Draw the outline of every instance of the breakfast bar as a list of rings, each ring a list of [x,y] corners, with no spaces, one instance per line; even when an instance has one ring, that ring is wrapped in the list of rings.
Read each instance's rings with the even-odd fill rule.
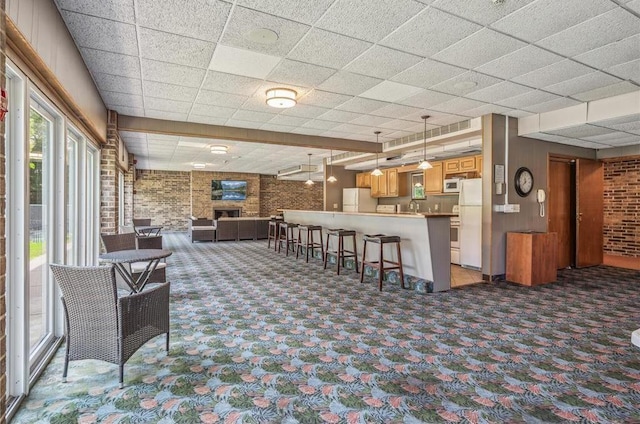
[[[357,234],[357,252],[361,259],[363,246],[362,239],[364,234],[375,234],[382,233],[402,237],[401,250],[404,272],[407,276],[433,283],[433,292],[450,290],[450,218],[453,214],[391,214],[321,211],[283,210],[285,221],[300,224],[321,225],[325,231],[330,228],[341,228],[355,230]],[[385,256],[395,257],[395,249],[385,250]]]

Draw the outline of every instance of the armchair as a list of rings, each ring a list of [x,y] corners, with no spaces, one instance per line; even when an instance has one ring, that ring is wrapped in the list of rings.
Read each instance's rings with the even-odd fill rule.
[[[119,385],[123,388],[124,365],[131,356],[150,339],[158,335],[166,333],[166,350],[169,351],[169,303],[170,283],[164,283],[139,293],[118,297],[114,270],[112,266],[90,267],[76,267],[52,264],[50,267],[63,295],[62,299],[66,321],[65,328],[66,348],[62,382],[66,382],[69,361],[87,359],[97,359],[119,365]]]
[[[212,220],[203,218],[192,218],[189,222],[189,236],[192,243],[195,241],[214,241],[216,237],[216,231],[217,229],[216,222]]]

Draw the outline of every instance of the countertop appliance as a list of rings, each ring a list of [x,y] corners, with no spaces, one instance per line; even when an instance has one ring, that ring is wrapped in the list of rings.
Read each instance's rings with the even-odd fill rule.
[[[464,267],[480,270],[482,265],[482,179],[476,178],[474,179],[466,179],[460,180],[459,205],[460,228],[459,232],[460,264]]]
[[[368,188],[345,188],[343,191],[343,212],[376,212],[376,208],[378,204],[378,199],[371,196],[371,190]]]
[[[448,193],[453,193],[458,192],[460,191],[461,181],[463,181],[463,179],[459,178],[449,178],[444,180],[443,188],[443,192]]]
[[[397,209],[396,205],[379,205],[375,208],[377,213],[382,213],[393,214],[397,213]]]

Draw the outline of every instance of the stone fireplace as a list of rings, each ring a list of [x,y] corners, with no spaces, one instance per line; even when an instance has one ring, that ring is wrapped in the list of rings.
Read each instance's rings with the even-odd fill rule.
[[[212,215],[214,220],[216,220],[222,217],[241,217],[242,212],[242,208],[215,207],[213,209],[213,213]]]

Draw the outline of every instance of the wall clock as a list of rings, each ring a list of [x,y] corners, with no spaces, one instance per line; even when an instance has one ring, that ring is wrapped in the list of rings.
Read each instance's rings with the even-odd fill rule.
[[[522,197],[528,196],[531,192],[533,188],[534,180],[531,170],[526,167],[520,167],[515,174],[515,189],[518,195]]]

